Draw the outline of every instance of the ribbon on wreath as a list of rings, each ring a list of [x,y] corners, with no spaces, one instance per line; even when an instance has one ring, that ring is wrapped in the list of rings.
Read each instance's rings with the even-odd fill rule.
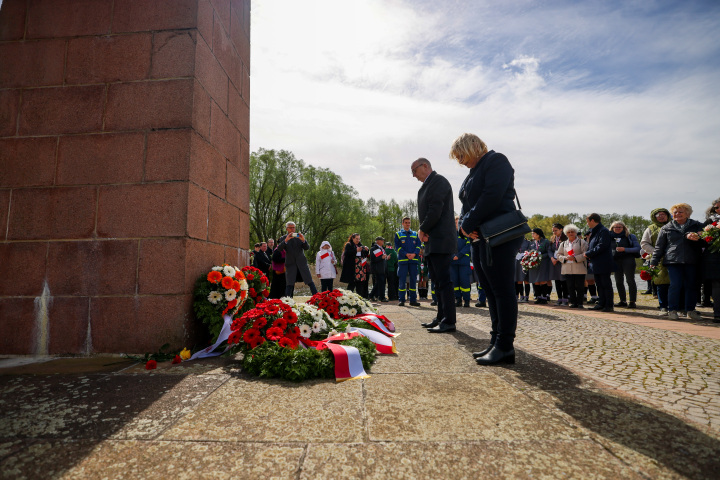
[[[222,328],[215,343],[208,347],[195,353],[186,361],[191,360],[216,356],[221,355],[228,347],[224,351],[213,352],[220,344],[228,339],[231,332],[232,317],[228,314],[223,316],[224,323]]]
[[[354,347],[337,344],[333,342],[351,339],[361,335],[358,331],[331,336],[323,340],[317,341],[306,339],[301,339],[301,343],[310,348],[315,348],[319,350],[329,349],[334,356],[336,382],[339,382],[351,379],[369,378],[369,376],[364,370],[360,354],[358,349]]]
[[[397,353],[396,347],[393,339],[380,332],[372,330],[354,327],[349,327],[347,332],[356,332],[366,337],[374,343],[378,352],[384,354],[393,354]]]
[[[386,317],[382,315],[372,314],[362,314],[352,318],[357,319],[364,321],[369,324],[391,337],[397,336],[398,335],[393,333],[395,329],[394,323]]]

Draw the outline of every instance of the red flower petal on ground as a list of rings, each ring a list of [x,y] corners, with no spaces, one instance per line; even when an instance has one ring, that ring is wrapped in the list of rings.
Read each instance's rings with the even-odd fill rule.
[[[232,288],[234,280],[232,277],[226,276],[222,278],[222,282],[221,283],[223,287],[223,288],[228,289]]]
[[[171,363],[174,364],[178,364],[182,362],[182,358],[178,355],[176,355],[172,361]]]
[[[148,370],[156,369],[157,367],[157,362],[154,360],[149,360],[145,365],[145,369]]]
[[[208,281],[213,283],[217,283],[221,281],[222,279],[222,274],[218,271],[212,271],[208,273],[207,278]]]

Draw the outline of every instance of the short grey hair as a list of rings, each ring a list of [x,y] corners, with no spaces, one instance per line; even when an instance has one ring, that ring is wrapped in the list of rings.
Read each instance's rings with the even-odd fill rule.
[[[286,226],[287,229],[287,227],[293,225],[291,226],[296,226],[296,224],[294,222],[290,221],[288,221],[285,226]]]
[[[569,231],[573,231],[577,234],[579,233],[579,229],[576,225],[572,224],[568,224],[570,225],[566,225],[563,229],[563,234],[564,232],[566,236]]]

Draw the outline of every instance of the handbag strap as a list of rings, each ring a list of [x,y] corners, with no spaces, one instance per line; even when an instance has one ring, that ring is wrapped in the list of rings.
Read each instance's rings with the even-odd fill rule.
[[[519,210],[522,210],[522,208],[520,204],[519,198],[517,194],[516,189],[514,189],[514,200],[516,201]]]

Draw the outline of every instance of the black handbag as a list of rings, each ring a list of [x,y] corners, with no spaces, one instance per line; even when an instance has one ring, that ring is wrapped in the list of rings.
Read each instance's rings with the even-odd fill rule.
[[[487,257],[488,265],[492,266],[492,247],[503,244],[511,240],[522,237],[531,232],[527,219],[522,212],[520,202],[515,191],[515,200],[518,206],[518,210],[510,211],[483,223],[479,226],[479,230],[487,245]]]

